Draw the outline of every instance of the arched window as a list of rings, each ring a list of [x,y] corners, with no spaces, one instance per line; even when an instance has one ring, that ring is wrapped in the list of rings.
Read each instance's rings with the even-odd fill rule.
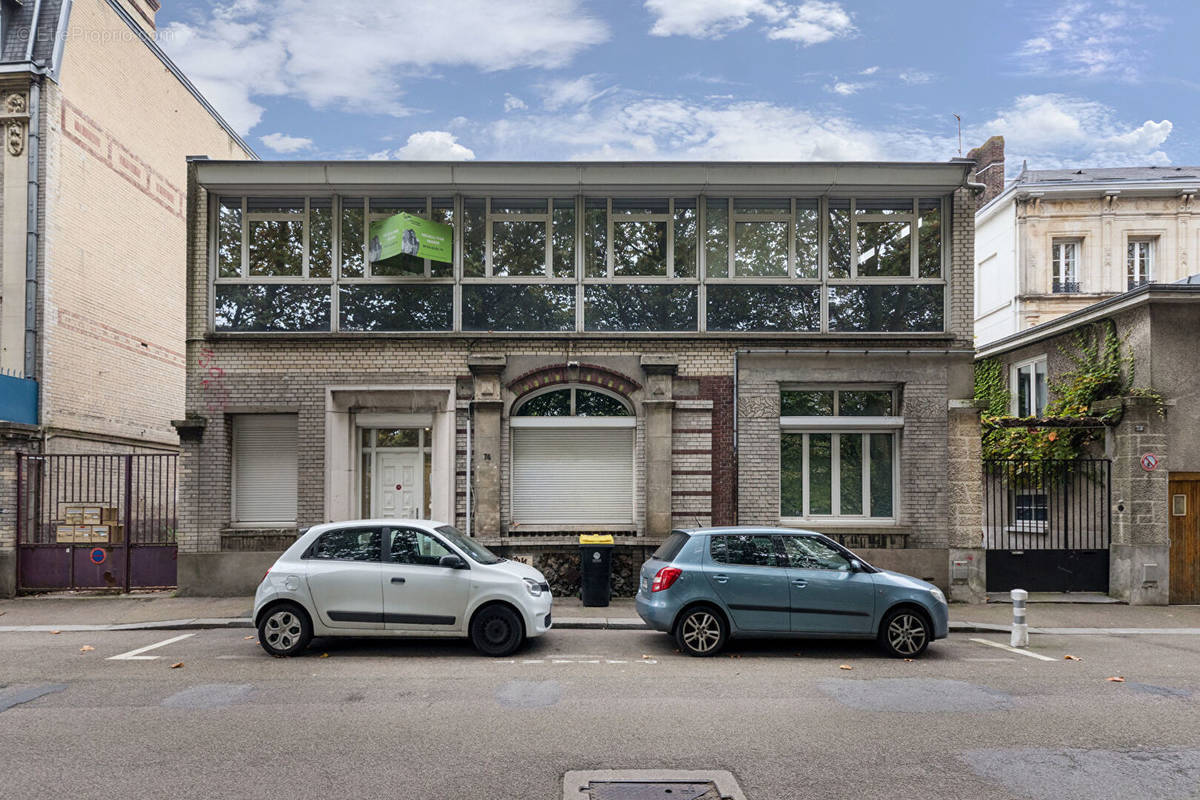
[[[631,411],[626,403],[615,395],[589,388],[570,387],[554,389],[538,393],[523,401],[512,416],[551,417],[583,416],[592,417],[611,417],[632,416]]]
[[[636,422],[630,403],[613,393],[588,386],[561,386],[536,392],[519,401],[510,415],[511,439],[511,522],[515,525],[633,525],[634,516],[634,433]]]

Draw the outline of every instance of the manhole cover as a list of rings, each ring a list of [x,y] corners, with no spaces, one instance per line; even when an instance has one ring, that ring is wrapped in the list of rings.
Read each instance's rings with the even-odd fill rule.
[[[564,800],[747,800],[730,771],[716,770],[595,770],[589,771],[568,772],[564,777]]]

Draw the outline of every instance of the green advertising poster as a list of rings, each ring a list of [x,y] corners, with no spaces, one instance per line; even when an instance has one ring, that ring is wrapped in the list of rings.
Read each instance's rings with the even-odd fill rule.
[[[401,213],[371,223],[368,253],[370,262],[386,262],[398,256],[405,255],[448,263],[452,263],[453,229],[451,225],[433,222],[407,213]]]

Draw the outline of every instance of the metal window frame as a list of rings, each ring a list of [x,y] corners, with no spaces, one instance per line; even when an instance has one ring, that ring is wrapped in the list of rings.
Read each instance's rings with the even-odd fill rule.
[[[1047,384],[1047,389],[1049,389],[1048,357],[1045,353],[1037,356],[1014,363],[1010,366],[1010,413],[1019,417],[1020,402],[1019,375],[1021,369],[1032,368],[1029,389],[1033,396],[1025,398],[1029,408],[1034,412],[1033,416],[1040,416],[1045,409],[1038,410],[1036,380],[1036,368],[1038,364],[1042,365]]]

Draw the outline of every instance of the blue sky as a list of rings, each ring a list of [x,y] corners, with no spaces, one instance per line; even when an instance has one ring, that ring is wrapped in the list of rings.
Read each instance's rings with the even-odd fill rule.
[[[166,0],[158,16],[161,44],[264,158],[854,160],[943,160],[958,154],[955,114],[962,116],[963,151],[997,133],[1006,137],[1010,176],[1027,159],[1031,168],[1200,163],[1200,70],[1195,55],[1195,31],[1200,29],[1200,3],[1189,0],[1138,3],[1131,0],[886,0],[511,0],[401,0],[366,3],[341,0]]]

